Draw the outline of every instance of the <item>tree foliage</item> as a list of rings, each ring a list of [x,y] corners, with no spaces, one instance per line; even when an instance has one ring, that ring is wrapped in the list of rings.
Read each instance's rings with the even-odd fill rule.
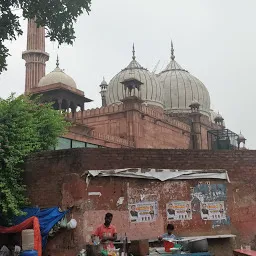
[[[12,94],[7,100],[0,99],[0,215],[7,219],[11,216],[21,214],[20,208],[28,203],[25,193],[25,187],[22,180],[22,168],[25,158],[31,153],[49,149],[49,147],[57,145],[57,137],[65,133],[69,123],[65,121],[63,114],[53,109],[51,104],[40,104],[38,100],[32,100],[28,97],[23,95],[16,98]]]
[[[89,14],[91,4],[91,0],[1,0],[0,3],[0,73],[7,68],[6,58],[8,57],[9,53],[8,48],[3,44],[7,40],[14,40],[23,33],[19,21],[20,17],[17,13],[17,10],[21,9],[22,15],[25,19],[30,19],[36,17],[36,23],[41,26],[45,26],[47,32],[46,34],[50,39],[52,41],[58,41],[59,44],[65,43],[72,44],[75,39],[74,22],[76,22],[78,17],[85,11]]]

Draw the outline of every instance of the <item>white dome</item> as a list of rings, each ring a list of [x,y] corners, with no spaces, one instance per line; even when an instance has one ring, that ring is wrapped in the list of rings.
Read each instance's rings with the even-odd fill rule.
[[[62,70],[58,67],[57,66],[54,70],[45,76],[41,78],[38,84],[38,88],[39,87],[45,86],[58,83],[62,83],[63,84],[71,87],[76,88],[76,84],[75,81]]]
[[[195,99],[200,105],[200,112],[205,115],[209,116],[210,112],[210,98],[209,93],[207,89],[203,83],[180,66],[175,60],[174,51],[172,45],[172,54],[170,63],[167,66],[158,76],[160,83],[163,87],[164,91],[164,104],[165,110],[178,113],[181,112],[190,112],[190,108],[189,106]]]
[[[140,92],[136,91],[135,95],[143,100],[147,104],[156,106],[163,107],[163,90],[159,83],[157,77],[146,69],[141,66],[135,59],[135,55],[133,55],[133,59],[128,66],[111,79],[108,86],[106,96],[106,101],[107,105],[118,103],[126,97],[124,85],[121,83],[125,80],[130,79],[135,79],[142,83],[140,87]]]

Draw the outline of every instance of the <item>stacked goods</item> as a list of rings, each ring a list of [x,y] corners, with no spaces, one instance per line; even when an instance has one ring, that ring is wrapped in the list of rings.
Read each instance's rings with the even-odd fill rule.
[[[24,251],[29,250],[33,250],[34,248],[34,230],[32,229],[26,229],[22,231],[22,250]]]
[[[22,251],[20,255],[21,256],[38,256],[38,252],[35,250],[34,249],[34,230],[32,229],[26,229],[22,231]]]

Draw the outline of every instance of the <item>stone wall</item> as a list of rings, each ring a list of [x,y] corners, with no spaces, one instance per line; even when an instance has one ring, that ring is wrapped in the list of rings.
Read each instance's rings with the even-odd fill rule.
[[[222,187],[225,192],[221,199],[225,201],[225,205],[227,209],[227,221],[221,222],[203,221],[198,211],[193,212],[193,219],[188,221],[175,221],[176,231],[179,235],[233,234],[237,235],[237,243],[249,243],[253,245],[256,233],[256,191],[255,187],[256,175],[256,151],[225,151],[221,152],[205,151],[179,150],[135,149],[74,149],[68,150],[40,153],[29,158],[26,163],[25,180],[28,186],[28,193],[32,203],[41,207],[60,206],[64,208],[73,206],[72,214],[78,221],[78,226],[76,230],[59,234],[56,238],[49,242],[48,249],[48,255],[74,255],[75,251],[88,241],[91,233],[96,226],[103,221],[104,215],[108,210],[114,213],[114,224],[118,227],[119,234],[126,232],[130,238],[154,238],[163,232],[167,221],[165,207],[166,203],[171,200],[192,200],[193,196],[191,188],[196,189],[200,186],[214,186]],[[87,169],[98,169],[129,168],[127,167],[183,169],[227,169],[230,179],[230,183],[216,180],[167,181],[163,182],[154,180],[124,179],[111,177],[86,179]],[[128,217],[127,204],[133,200],[138,201],[142,193],[146,201],[159,201],[159,214],[157,220],[151,223],[130,223]],[[100,192],[102,196],[90,196],[87,192]],[[120,205],[116,205],[119,197],[124,197],[124,202]]]

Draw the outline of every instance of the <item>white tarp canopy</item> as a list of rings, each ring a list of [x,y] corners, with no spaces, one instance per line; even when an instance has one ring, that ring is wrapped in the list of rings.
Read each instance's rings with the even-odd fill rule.
[[[94,176],[92,177],[100,176],[104,177],[105,176],[126,177],[133,178],[156,179],[161,181],[170,180],[179,180],[202,179],[216,179],[227,180],[229,183],[229,179],[227,171],[219,169],[215,170],[184,170],[162,169],[155,169],[147,168],[149,169],[135,168],[128,168],[124,169],[101,170],[89,170],[88,172],[89,176]]]

